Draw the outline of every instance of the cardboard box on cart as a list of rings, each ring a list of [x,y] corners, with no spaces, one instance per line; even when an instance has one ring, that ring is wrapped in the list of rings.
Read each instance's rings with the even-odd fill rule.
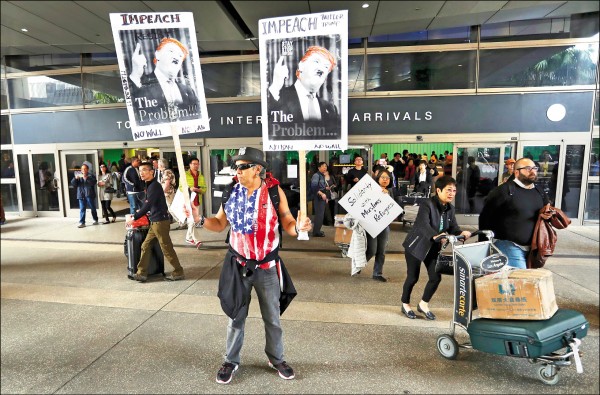
[[[334,243],[339,244],[349,244],[352,236],[353,231],[345,227],[343,223],[346,214],[339,214],[334,216],[334,222],[335,232]]]
[[[475,279],[476,298],[480,318],[508,319],[513,320],[545,320],[551,318],[558,309],[556,302],[551,271],[544,269],[515,269],[491,274]]]

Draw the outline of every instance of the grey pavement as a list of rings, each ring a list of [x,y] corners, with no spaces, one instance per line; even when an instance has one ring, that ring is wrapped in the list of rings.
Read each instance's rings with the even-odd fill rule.
[[[341,257],[340,248],[333,243],[333,227],[323,227],[327,237],[301,241],[284,235],[282,255],[299,294],[282,317],[286,359],[296,372],[296,379],[284,382],[268,365],[264,350],[264,329],[256,301],[252,301],[240,369],[230,385],[217,385],[214,377],[223,359],[227,321],[216,296],[220,265],[225,254],[224,233],[217,234],[202,230],[203,247],[199,250],[184,244],[184,230],[172,230],[171,234],[186,275],[185,281],[167,282],[156,276],[143,284],[128,280],[123,252],[124,224],[122,216],[115,224],[91,226],[78,230],[76,218],[23,218],[11,216],[1,230],[1,374],[0,393],[424,393],[599,393],[599,227],[572,226],[559,232],[559,245],[545,267],[553,272],[558,306],[582,311],[592,326],[582,345],[584,373],[578,375],[574,366],[562,368],[560,381],[554,386],[545,385],[536,378],[536,366],[526,360],[461,349],[457,361],[442,359],[437,350],[436,337],[449,331],[452,300],[452,281],[445,277],[430,306],[439,318],[435,321],[409,320],[400,313],[400,294],[406,271],[401,243],[410,227],[394,223],[384,270],[387,284],[371,280],[372,261],[359,277],[350,277],[350,259]],[[413,293],[413,303],[418,302],[427,278],[423,274]],[[466,332],[459,330],[458,341],[468,341]]]

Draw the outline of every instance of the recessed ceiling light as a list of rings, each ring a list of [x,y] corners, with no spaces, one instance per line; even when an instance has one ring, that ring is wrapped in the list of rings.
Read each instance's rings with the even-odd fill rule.
[[[362,3],[362,8],[368,8],[369,6],[369,4],[368,3],[364,3],[363,5]]]
[[[461,67],[462,67],[462,64],[459,64],[456,66]]]
[[[21,31],[24,32],[28,32],[28,29],[24,28],[22,28]]]

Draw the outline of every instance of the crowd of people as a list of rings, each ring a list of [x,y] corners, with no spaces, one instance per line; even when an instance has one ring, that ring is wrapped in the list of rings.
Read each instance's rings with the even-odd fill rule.
[[[442,243],[433,241],[448,235],[461,235],[469,239],[471,232],[459,228],[453,203],[457,190],[457,181],[448,173],[445,165],[453,159],[447,151],[438,158],[436,154],[418,156],[407,152],[395,153],[391,161],[383,154],[371,171],[365,168],[363,157],[356,155],[351,168],[340,182],[330,173],[327,162],[318,162],[308,185],[314,208],[313,216],[300,213],[294,219],[280,183],[269,171],[262,150],[243,146],[231,160],[233,182],[224,193],[217,215],[209,218],[203,214],[201,197],[206,191],[206,183],[199,169],[199,159],[191,158],[185,175],[191,200],[191,211],[184,207],[184,218],[177,218],[170,208],[178,190],[177,177],[165,158],[132,158],[129,163],[123,156],[124,167],[118,163],[101,163],[99,175],[91,174],[86,162],[70,183],[76,188],[81,210],[79,227],[85,227],[86,208],[90,208],[95,225],[99,223],[95,203],[97,185],[105,223],[115,222],[116,216],[109,203],[113,199],[115,179],[109,168],[122,169],[122,179],[132,215],[127,220],[128,225],[145,215],[149,216],[150,228],[141,248],[141,256],[133,279],[141,283],[146,282],[152,243],[156,238],[173,271],[164,278],[171,281],[185,280],[185,276],[169,233],[172,222],[187,223],[186,242],[200,246],[198,228],[219,233],[229,227],[228,240],[229,246],[219,278],[218,294],[223,310],[228,316],[225,359],[217,373],[216,381],[221,384],[229,383],[239,368],[241,351],[252,289],[256,292],[265,328],[266,351],[269,366],[277,371],[280,377],[287,380],[295,377],[294,369],[285,361],[280,316],[297,293],[279,253],[281,230],[295,237],[301,232],[312,231],[312,237],[325,237],[322,228],[326,209],[344,191],[348,191],[365,176],[372,177],[383,193],[393,197],[404,192],[401,187],[407,183],[425,195],[414,224],[402,244],[405,250],[406,272],[400,302],[400,312],[410,319],[417,319],[417,314],[411,305],[411,294],[420,277],[421,263],[426,267],[428,279],[416,310],[429,320],[435,320],[436,316],[429,305],[443,277],[434,268]],[[528,158],[506,160],[507,172],[502,175],[501,185],[493,189],[487,198],[480,219],[480,228],[494,231],[498,239],[495,245],[509,257],[509,265],[524,269],[536,222],[540,217],[546,219],[553,213],[539,213],[548,200],[547,194],[536,184],[538,167]],[[387,283],[383,270],[391,230],[389,225],[377,235],[365,234],[362,252],[367,263],[374,258],[372,278],[378,282]],[[359,271],[351,273],[353,277],[360,275]]]

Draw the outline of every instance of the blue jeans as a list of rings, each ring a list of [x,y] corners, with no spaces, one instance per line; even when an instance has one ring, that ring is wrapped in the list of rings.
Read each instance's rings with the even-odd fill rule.
[[[525,251],[512,242],[507,240],[498,240],[498,239],[494,241],[494,245],[508,258],[508,266],[509,266],[521,269],[527,269],[527,259],[528,251]]]
[[[265,335],[266,339],[265,352],[271,363],[275,365],[284,361],[283,337],[283,332],[280,323],[280,310],[279,305],[280,289],[276,266],[266,270],[260,269],[254,270],[251,276],[242,278],[245,291],[245,297],[249,301],[239,312],[235,319],[229,319],[229,324],[227,330],[226,352],[225,361],[239,365],[240,363],[240,352],[243,344],[245,327],[245,323],[248,313],[251,296],[252,286],[255,289],[259,304],[261,313],[265,328]]]
[[[130,207],[130,214],[135,214],[135,212],[141,208],[142,204],[141,205],[141,201],[143,198],[143,193],[139,192],[135,192],[137,193],[127,193],[128,203],[129,201]]]
[[[78,199],[80,211],[80,218],[79,223],[81,224],[85,224],[86,212],[86,206],[89,206],[91,210],[92,216],[95,222],[97,222],[98,218],[95,203],[95,198],[85,197],[87,198],[82,199]]]
[[[373,269],[373,277],[378,276],[382,276],[382,269],[384,264],[386,247],[390,232],[390,227],[388,226],[377,236],[373,239],[367,231],[367,243],[366,258],[368,262],[375,255],[375,261]]]

